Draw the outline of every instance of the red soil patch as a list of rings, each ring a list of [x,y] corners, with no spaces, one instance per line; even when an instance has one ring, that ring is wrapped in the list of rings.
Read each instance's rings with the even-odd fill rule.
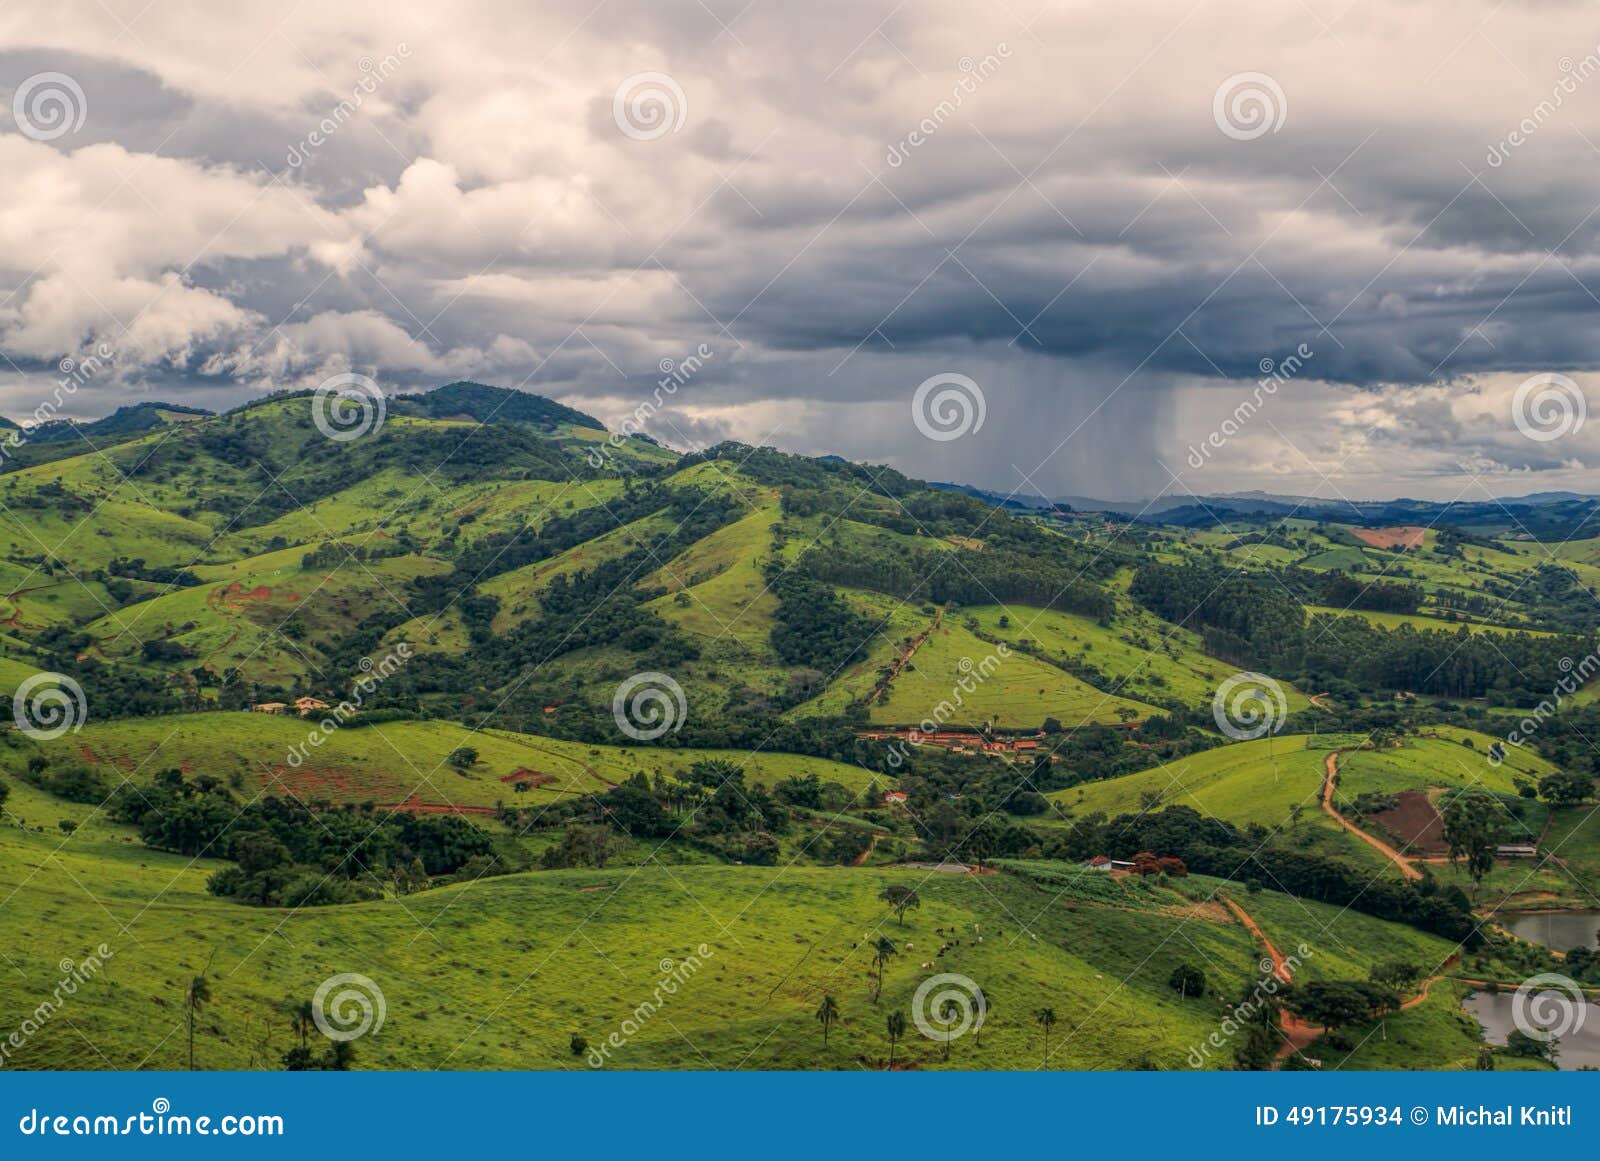
[[[448,804],[422,803],[413,795],[404,802],[393,804],[381,804],[380,809],[423,814],[453,814],[483,816],[493,816],[494,811],[492,807]]]
[[[1379,548],[1401,547],[1407,549],[1419,548],[1423,546],[1425,530],[1422,526],[1396,526],[1388,528],[1374,529],[1351,528],[1351,532],[1366,544]]]
[[[244,590],[240,582],[233,582],[228,585],[212,590],[207,596],[207,604],[214,610],[233,610],[246,602],[267,600],[272,596],[272,590],[267,586],[260,586],[248,591]]]
[[[371,797],[370,792],[365,792],[357,775],[352,771],[343,768],[306,766],[294,768],[282,764],[271,767],[272,782],[296,797],[305,800],[325,800],[342,803],[367,800]]]
[[[499,779],[503,783],[524,783],[532,787],[542,786],[559,781],[556,776],[536,771],[526,768],[518,768],[509,775]]]
[[[1409,790],[1397,794],[1398,805],[1395,809],[1368,816],[1369,820],[1397,837],[1403,850],[1425,856],[1437,856],[1448,854],[1448,845],[1444,839],[1442,820],[1433,804],[1424,792]]]

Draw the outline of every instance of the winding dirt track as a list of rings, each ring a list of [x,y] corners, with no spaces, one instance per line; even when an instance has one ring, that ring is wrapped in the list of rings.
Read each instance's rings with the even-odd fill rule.
[[[1337,785],[1339,751],[1329,751],[1325,761],[1325,773],[1322,789],[1322,809],[1343,828],[1381,853],[1393,863],[1407,880],[1416,881],[1422,879],[1422,873],[1399,851],[1361,828],[1337,811],[1333,804],[1333,795]]]
[[[1230,897],[1222,895],[1221,899],[1241,923],[1262,946],[1271,962],[1273,975],[1285,984],[1293,984],[1293,974],[1285,958],[1250,915]],[[1279,1011],[1279,1027],[1285,1041],[1275,1054],[1275,1060],[1279,1061],[1309,1046],[1321,1033],[1322,1029],[1299,1018],[1285,1008]]]
[[[1279,1012],[1280,1029],[1285,1041],[1275,1053],[1275,1061],[1279,1062],[1296,1052],[1303,1051],[1323,1033],[1324,1029],[1309,1023],[1291,1013],[1285,1008]],[[1241,923],[1262,946],[1271,962],[1274,975],[1283,983],[1292,984],[1293,976],[1285,958],[1267,937],[1255,920],[1230,897],[1222,896],[1222,900]],[[1448,970],[1460,961],[1459,951],[1443,963],[1440,972],[1423,980],[1416,995],[1402,1002],[1399,1007],[1400,1011],[1410,1010],[1426,1002],[1435,983],[1446,978]]]

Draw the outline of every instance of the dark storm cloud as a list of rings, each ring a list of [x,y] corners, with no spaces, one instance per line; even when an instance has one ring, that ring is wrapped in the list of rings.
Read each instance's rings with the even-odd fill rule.
[[[0,54],[0,86],[55,69],[83,85],[92,112],[82,132],[43,145],[0,134],[14,183],[0,343],[14,363],[3,402],[25,402],[30,378],[77,345],[110,335],[130,352],[113,390],[238,399],[354,366],[404,390],[467,375],[626,415],[657,363],[713,342],[719,355],[661,416],[668,441],[773,437],[780,445],[888,461],[917,474],[1058,492],[1147,491],[1172,484],[1164,465],[1232,408],[1269,362],[1307,345],[1315,356],[1207,487],[1366,464],[1441,473],[1452,449],[1485,470],[1573,470],[1585,449],[1507,438],[1510,389],[1535,370],[1582,374],[1600,363],[1600,221],[1589,176],[1600,153],[1599,59],[1580,6],[1355,8],[1321,23],[1268,3],[1059,8],[1028,16],[950,6],[617,3],[597,12],[578,0],[545,6],[469,5],[444,30],[404,4],[292,15],[279,26],[250,10],[139,14],[131,33],[91,5],[29,26],[28,47]],[[941,370],[981,382],[989,405],[984,428],[954,443],[925,439],[908,419],[910,393]],[[1213,98],[1241,74],[1268,73],[1282,124],[1261,136],[1224,131]],[[632,80],[665,76],[668,128],[619,124],[615,94]],[[403,62],[351,105],[355,85],[404,44]]]

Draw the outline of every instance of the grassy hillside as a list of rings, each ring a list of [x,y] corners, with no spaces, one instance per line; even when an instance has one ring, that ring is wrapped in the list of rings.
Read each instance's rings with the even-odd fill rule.
[[[1511,979],[1557,962],[1475,925],[1517,908],[1580,905],[1600,890],[1593,690],[1549,692],[1599,645],[1600,551],[1579,541],[1560,549],[1456,533],[1250,517],[1198,531],[1064,511],[1017,512],[880,467],[728,444],[683,456],[539,397],[466,382],[393,401],[381,430],[329,440],[309,394],[276,395],[217,416],[150,407],[109,420],[98,452],[61,447],[0,465],[0,696],[39,672],[55,674],[88,719],[45,741],[27,703],[0,739],[0,1005],[24,1010],[65,959],[108,946],[108,970],[28,1043],[24,1067],[82,1066],[85,1026],[108,1068],[182,1066],[181,989],[207,962],[213,998],[195,1028],[200,1066],[280,1068],[293,1039],[288,1010],[337,973],[369,975],[385,993],[386,1026],[357,1045],[360,1067],[589,1067],[573,1036],[599,1046],[626,1018],[642,1025],[607,1067],[878,1068],[888,1053],[884,1020],[939,971],[970,977],[993,1002],[983,1034],[944,1048],[910,1030],[895,1061],[914,1068],[1181,1068],[1258,973],[1263,947],[1223,899],[1243,906],[1280,950],[1308,945],[1303,980],[1359,980],[1384,959],[1436,966],[1460,943],[1483,978]],[[1443,855],[1437,809],[1458,788],[1484,789],[1540,859],[1499,862],[1478,881]],[[1424,1005],[1386,1018],[1408,1059],[1361,1041],[1333,1063],[1454,1067],[1476,1056],[1447,979]],[[1235,743],[1212,717],[1216,692],[1246,669],[1283,686],[1293,733]],[[241,708],[309,695],[334,704],[361,689],[363,713],[340,727]],[[635,1016],[661,972],[695,954],[705,962],[658,1016]],[[892,730],[928,722],[988,733],[983,745],[909,744]],[[1094,854],[1129,860],[1144,850],[1163,859],[1150,876],[1087,870]],[[1183,998],[1171,982],[1180,966],[1205,972],[1205,998]],[[814,1013],[825,994],[843,1010],[825,1048]],[[1533,738],[1491,765],[1488,748],[1515,725]],[[1346,602],[1391,610],[1316,622],[1307,618]],[[902,923],[887,911],[885,888],[917,891]],[[634,742],[652,707],[670,720],[655,742]],[[879,936],[891,941],[879,999],[870,961]],[[1048,1062],[1034,1011],[1056,1010]],[[662,698],[628,704],[619,722],[613,699],[647,687]],[[1321,795],[1333,751],[1341,752],[1330,810]]]
[[[54,764],[86,763],[112,780],[148,781],[160,770],[174,768],[224,779],[241,791],[286,794],[305,800],[394,805],[412,800],[425,805],[490,809],[498,802],[535,804],[561,797],[603,791],[638,773],[653,774],[685,769],[698,761],[727,760],[743,766],[750,781],[765,784],[810,773],[860,792],[874,780],[872,772],[837,762],[783,753],[590,745],[496,730],[471,731],[455,723],[393,721],[333,730],[319,747],[303,746],[316,721],[281,715],[221,711],[164,719],[89,722],[81,731],[36,746]],[[452,767],[446,759],[464,745],[478,751],[478,761],[462,771]],[[15,771],[35,749],[30,744],[0,752]],[[513,784],[519,780],[538,783],[532,791],[517,793]],[[298,745],[301,762],[290,761]]]
[[[959,691],[962,702],[958,716],[948,720],[951,727],[965,727],[989,722],[1002,728],[1037,728],[1046,716],[1054,716],[1067,726],[1141,719],[1159,711],[1136,700],[1100,691],[1059,668],[1022,653],[1013,652],[993,666],[991,675],[970,691]],[[886,696],[872,706],[871,719],[876,724],[913,725],[933,716],[940,703],[952,703],[963,680],[978,672],[987,658],[996,657],[996,647],[947,620],[927,638],[895,678]]]
[[[309,996],[321,981],[341,972],[360,972],[382,990],[383,1028],[356,1042],[359,1066],[395,1068],[586,1068],[568,1045],[574,1032],[598,1045],[651,994],[663,971],[690,964],[685,981],[606,1064],[618,1068],[877,1068],[887,1056],[882,1015],[910,1005],[945,932],[961,939],[936,965],[976,980],[993,1005],[980,1037],[957,1040],[946,1063],[941,1045],[909,1030],[897,1058],[920,1068],[1034,1068],[1043,1056],[1032,1010],[1050,1004],[1058,1015],[1050,1068],[1183,1067],[1190,1048],[1215,1029],[1220,1010],[1213,1000],[1182,1000],[1166,983],[1178,962],[1199,959],[1220,994],[1235,994],[1254,978],[1260,950],[1226,912],[1165,888],[1130,883],[1114,903],[1078,899],[1012,874],[983,878],[908,870],[703,867],[692,871],[626,868],[512,876],[383,902],[289,912],[238,907],[205,894],[202,881],[215,865],[145,852],[106,832],[60,837],[0,827],[0,900],[18,924],[73,933],[64,940],[28,941],[10,948],[14,969],[0,979],[0,1003],[17,1008],[35,991],[25,981],[54,979],[63,953],[81,961],[102,940],[112,953],[103,972],[73,998],[70,1016],[45,1025],[13,1063],[21,1067],[79,1067],[85,1063],[75,1027],[94,1026],[99,1068],[182,1068],[186,1060],[180,982],[210,963],[212,999],[196,1029],[196,1061],[207,1069],[270,1065],[292,1040],[282,1004]],[[1265,892],[1251,906],[1269,914],[1268,934],[1313,935],[1337,916],[1336,908],[1283,902],[1283,926]],[[1336,924],[1345,946],[1377,952],[1416,942],[1401,929],[1357,916],[1340,916]],[[871,1003],[865,933],[888,934],[903,951],[890,961],[880,1002]],[[915,886],[924,903],[899,926],[876,896],[890,882]],[[824,1050],[813,1012],[824,991],[836,995],[842,1017]]]

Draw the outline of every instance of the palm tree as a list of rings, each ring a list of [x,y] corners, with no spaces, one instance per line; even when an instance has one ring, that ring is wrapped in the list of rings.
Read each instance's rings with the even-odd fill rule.
[[[1043,1030],[1044,1044],[1044,1054],[1041,1067],[1047,1067],[1049,1053],[1048,1042],[1050,1030],[1057,1022],[1057,1018],[1052,1007],[1047,1006],[1036,1010],[1033,1017]]]
[[[839,1007],[830,992],[825,994],[816,1012],[816,1017],[823,1026],[825,1047],[827,1046],[830,1025],[839,1018]]]
[[[196,1018],[203,1005],[213,999],[206,977],[204,973],[192,977],[185,994],[188,1023],[188,1069],[194,1071],[194,1035]]]
[[[886,1021],[886,1029],[890,1044],[890,1053],[887,1067],[892,1070],[896,1042],[904,1034],[906,1023],[904,1014],[897,1010],[888,1014]]]
[[[940,1007],[938,1014],[938,1020],[944,1032],[943,1059],[948,1060],[950,1051],[951,1029],[960,1016],[961,1010],[958,1004],[953,1000],[946,1000]]]
[[[873,957],[876,968],[876,975],[875,988],[872,1002],[877,1003],[883,985],[883,975],[887,959],[896,954],[897,950],[893,942],[880,935],[873,946]]]
[[[309,1033],[314,1024],[314,1008],[311,1000],[304,1000],[297,1002],[290,1002],[289,1009],[292,1028],[299,1039],[301,1048],[307,1048]]]

